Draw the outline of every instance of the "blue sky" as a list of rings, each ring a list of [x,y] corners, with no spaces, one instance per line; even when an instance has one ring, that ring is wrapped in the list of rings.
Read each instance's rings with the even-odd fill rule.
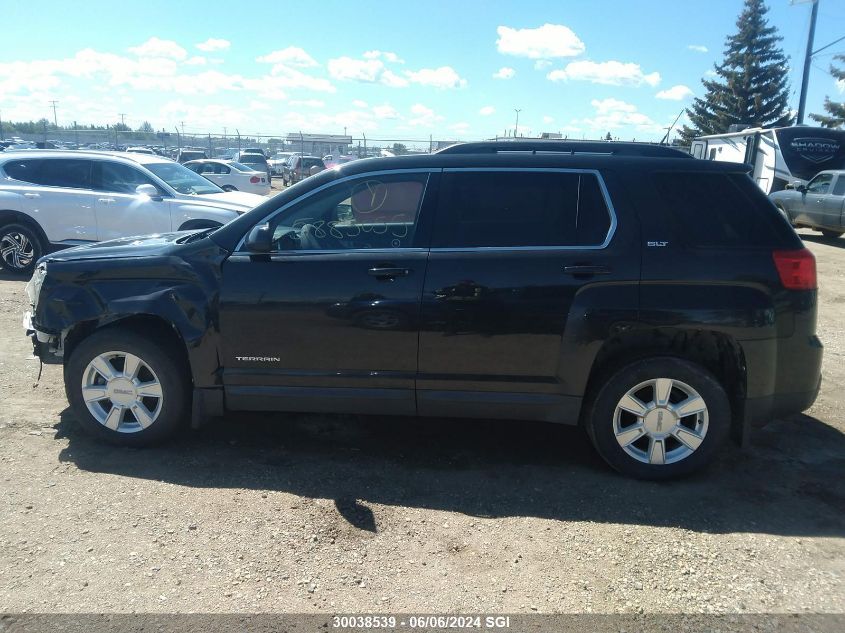
[[[559,132],[577,138],[595,138],[608,132],[623,139],[657,139],[693,96],[702,95],[701,77],[720,59],[726,35],[731,34],[743,0],[592,0],[522,1],[430,0],[423,2],[339,1],[234,3],[215,0],[149,0],[132,7],[111,1],[88,0],[73,7],[62,1],[3,3],[4,33],[0,56],[0,115],[5,120],[52,118],[49,100],[57,99],[59,124],[117,122],[121,112],[133,128],[146,119],[157,129],[181,125],[194,132],[279,134],[292,131],[361,134],[380,139],[479,139],[513,130],[518,107],[521,133]],[[811,5],[770,0],[769,20],[781,31],[785,53],[790,57],[791,107],[796,108]],[[845,51],[844,41],[828,49],[814,61],[808,99],[808,112],[820,112],[825,94],[844,101],[845,94],[826,71],[832,54]],[[845,34],[845,2],[821,0],[816,38],[816,49]]]

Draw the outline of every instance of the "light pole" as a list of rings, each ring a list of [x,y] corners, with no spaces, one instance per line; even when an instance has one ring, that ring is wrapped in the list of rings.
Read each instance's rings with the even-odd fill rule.
[[[514,110],[516,114],[515,131],[514,137],[516,138],[518,135],[518,130],[519,114],[521,111],[521,109],[517,109],[515,108]]]

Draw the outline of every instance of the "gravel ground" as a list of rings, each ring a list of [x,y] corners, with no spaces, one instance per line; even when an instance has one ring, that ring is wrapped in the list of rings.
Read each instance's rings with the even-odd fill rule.
[[[754,434],[750,449],[728,447],[715,465],[689,480],[667,484],[634,482],[615,475],[596,457],[578,429],[543,424],[290,415],[234,415],[155,450],[116,449],[96,443],[76,429],[64,398],[60,367],[45,365],[41,381],[19,322],[24,308],[23,281],[0,276],[0,612],[466,612],[677,613],[844,612],[845,473],[845,373],[842,325],[845,315],[845,238],[827,242],[805,231],[803,235],[818,258],[821,283],[820,333],[826,346],[823,393],[808,414],[776,421]]]

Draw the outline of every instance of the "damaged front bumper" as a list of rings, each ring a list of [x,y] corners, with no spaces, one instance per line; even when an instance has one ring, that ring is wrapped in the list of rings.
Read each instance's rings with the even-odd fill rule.
[[[33,325],[32,312],[28,311],[24,313],[22,324],[27,336],[31,339],[33,346],[33,354],[46,364],[62,364],[63,360],[62,337],[37,330]]]

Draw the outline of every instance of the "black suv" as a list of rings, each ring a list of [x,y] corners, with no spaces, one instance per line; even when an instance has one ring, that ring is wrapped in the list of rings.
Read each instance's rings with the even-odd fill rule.
[[[539,420],[584,426],[601,456],[621,472],[641,478],[673,478],[703,466],[730,434],[741,441],[749,425],[809,408],[819,390],[822,347],[816,334],[816,262],[789,225],[747,175],[746,165],[697,160],[671,148],[632,144],[547,141],[463,144],[433,154],[358,161],[310,177],[221,228],[107,242],[67,250],[42,258],[27,289],[34,308],[27,328],[43,360],[64,363],[67,396],[80,423],[101,438],[131,447],[161,441],[190,419],[193,425],[235,409]]]

